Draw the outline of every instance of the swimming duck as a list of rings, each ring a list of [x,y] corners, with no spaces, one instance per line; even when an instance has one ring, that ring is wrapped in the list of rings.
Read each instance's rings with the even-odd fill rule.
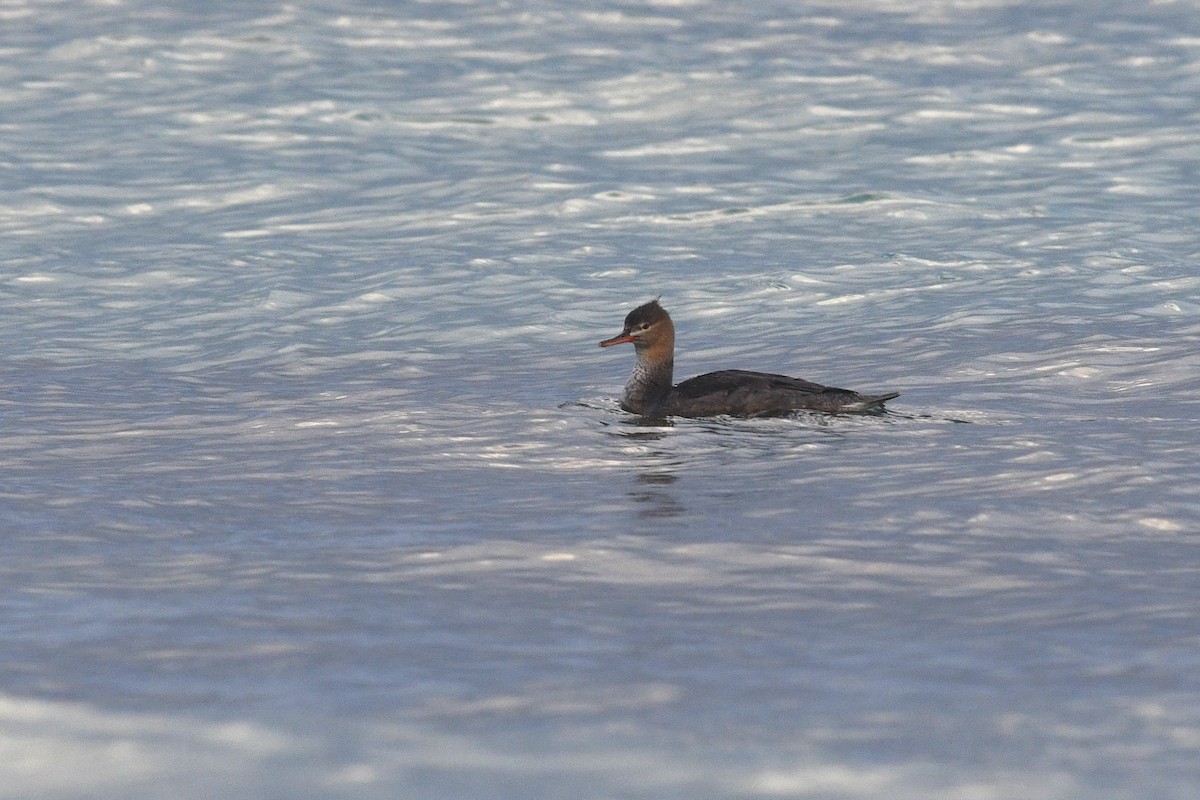
[[[900,392],[866,395],[783,375],[742,370],[725,370],[707,373],[673,385],[674,325],[669,315],[656,299],[637,307],[626,316],[623,331],[598,343],[603,348],[626,343],[633,343],[637,360],[624,390],[621,407],[632,413],[655,418],[671,416],[696,417],[727,415],[746,417],[777,416],[803,410],[836,413],[882,412],[884,402],[898,396]]]

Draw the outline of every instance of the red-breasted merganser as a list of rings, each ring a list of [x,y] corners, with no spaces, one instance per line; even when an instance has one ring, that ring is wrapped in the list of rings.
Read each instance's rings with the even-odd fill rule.
[[[627,411],[648,417],[684,416],[691,417],[726,415],[749,417],[782,415],[801,410],[842,413],[880,412],[884,402],[898,396],[898,392],[875,395],[861,395],[853,391],[825,386],[789,376],[740,370],[726,370],[706,373],[673,386],[674,326],[666,310],[654,300],[636,308],[626,316],[622,333],[598,343],[601,348],[630,342],[634,345],[637,361],[624,390],[621,406]]]

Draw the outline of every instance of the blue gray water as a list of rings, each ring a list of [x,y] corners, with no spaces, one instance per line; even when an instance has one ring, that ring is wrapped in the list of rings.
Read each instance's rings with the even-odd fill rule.
[[[1200,11],[1194,2],[793,2],[233,3],[215,5],[10,1],[0,9],[0,737],[0,796],[16,798],[759,798],[1192,799],[1200,782],[1200,508],[1196,486],[1200,374],[1200,243],[1195,191],[1200,174]],[[660,294],[678,323],[678,377],[729,366],[783,372],[864,391],[902,390],[887,416],[635,423],[615,405],[633,353],[596,348],[632,307]]]

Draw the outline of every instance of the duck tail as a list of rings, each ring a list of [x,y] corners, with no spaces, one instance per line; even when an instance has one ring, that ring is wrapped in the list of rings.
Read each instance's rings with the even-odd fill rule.
[[[863,396],[859,407],[865,411],[883,410],[884,403],[897,397],[900,396],[900,392],[891,392],[883,394]]]

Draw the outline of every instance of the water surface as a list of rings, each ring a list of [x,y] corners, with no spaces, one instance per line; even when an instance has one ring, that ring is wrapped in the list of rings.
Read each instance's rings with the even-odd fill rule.
[[[140,4],[9,3],[0,36],[2,424],[0,653],[0,795],[15,797],[411,797],[1190,798],[1200,778],[1196,461],[1198,292],[1195,201],[1200,35],[1193,3],[767,3],[750,8],[705,2],[378,5],[339,1],[188,10]],[[660,294],[679,327],[678,378],[728,366],[782,372],[864,391],[903,391],[887,416],[636,423],[615,405],[633,354],[596,348],[632,307]]]

